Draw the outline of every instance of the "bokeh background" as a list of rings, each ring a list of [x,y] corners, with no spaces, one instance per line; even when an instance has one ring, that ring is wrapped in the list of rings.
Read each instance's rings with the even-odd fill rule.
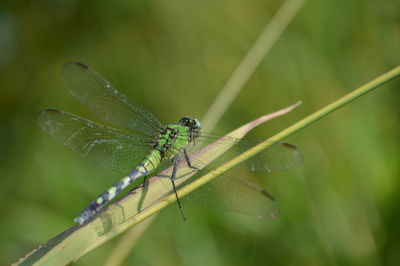
[[[282,1],[254,0],[250,1],[118,0],[114,1],[35,0],[31,1],[1,1],[0,10],[0,265],[9,264],[42,243],[73,225],[73,219],[84,206],[122,175],[98,168],[41,131],[36,122],[36,116],[44,108],[55,108],[93,118],[68,92],[60,76],[60,68],[66,62],[81,61],[91,66],[108,79],[118,89],[155,114],[164,122],[175,121],[185,114],[202,118],[212,102],[266,24],[280,7]],[[162,211],[132,249],[123,265],[400,265],[400,191],[399,150],[400,80],[395,80],[287,139],[302,149],[306,160],[302,167],[289,172],[257,175],[262,185],[280,200],[281,216],[277,219],[257,219],[240,215],[212,211],[184,204],[189,221],[183,222],[175,205]],[[251,138],[264,139],[395,66],[400,63],[400,2],[396,0],[329,0],[323,1],[309,0],[304,6],[222,118],[215,131],[221,134],[257,117],[301,100],[303,105],[290,114],[260,127],[251,134]],[[105,261],[119,241],[119,237],[85,256],[75,265],[98,265]]]

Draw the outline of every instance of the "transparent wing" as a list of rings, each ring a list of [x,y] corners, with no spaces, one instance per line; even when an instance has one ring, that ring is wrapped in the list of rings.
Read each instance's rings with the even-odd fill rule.
[[[97,73],[91,68],[79,62],[73,62],[65,65],[62,70],[62,75],[68,88],[73,95],[91,112],[101,119],[112,125],[123,128],[139,131],[146,134],[152,135],[157,134],[162,127],[162,125],[156,117],[148,111],[138,105],[134,104],[124,95],[118,91],[106,80]]]
[[[301,150],[294,145],[282,142],[275,142],[266,149],[238,166],[237,169],[251,171],[271,172],[275,171],[288,170],[300,166],[303,161],[303,156]],[[227,151],[213,163],[218,165],[218,164],[223,163],[233,158],[247,150],[264,141],[256,141],[244,139],[239,139],[211,134],[203,133],[201,137],[198,138],[199,145],[196,144],[193,148],[193,150],[198,150],[198,149],[216,141],[222,143],[232,143],[235,145]],[[195,156],[192,160],[199,161]]]
[[[150,149],[151,139],[140,137],[141,136],[128,135],[113,129],[94,122],[65,112],[54,110],[45,110],[40,113],[38,117],[38,122],[42,129],[57,140],[103,167],[116,170],[131,170],[141,162]]]
[[[260,217],[277,217],[279,214],[279,207],[277,202],[267,191],[256,185],[244,179],[225,175],[221,175],[212,181],[197,190],[186,196],[187,200],[195,204],[217,210],[235,212],[252,216]]]
[[[271,172],[278,171],[287,170],[299,167],[303,162],[303,156],[301,150],[295,146],[291,144],[282,142],[274,143],[264,151],[259,153],[252,158],[237,167],[241,169],[247,170],[248,169],[252,171]],[[242,145],[242,147],[240,142],[235,149],[240,152],[246,150],[252,146],[248,144]]]
[[[235,212],[260,217],[275,217],[279,215],[279,207],[277,201],[265,190],[255,184],[244,179],[223,174],[217,177],[212,181],[187,196],[188,200],[199,205],[218,210]],[[293,145],[279,142],[274,142],[271,146],[264,151],[256,155],[236,168],[240,170],[262,171],[269,172],[290,169],[301,165],[303,158],[301,151]],[[228,150],[209,166],[197,156],[193,154],[189,156],[190,163],[201,171],[200,173],[208,172],[216,166],[236,156],[240,153],[262,142],[263,141],[253,141],[215,135],[204,133],[197,141],[199,146],[195,145],[193,151],[198,149],[216,141],[220,144],[233,144],[234,146]]]

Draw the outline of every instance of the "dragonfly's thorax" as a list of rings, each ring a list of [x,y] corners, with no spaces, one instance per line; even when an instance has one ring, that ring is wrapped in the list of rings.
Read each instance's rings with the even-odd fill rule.
[[[189,136],[187,128],[180,125],[171,124],[164,127],[156,138],[154,143],[153,148],[159,151],[163,157],[171,158],[177,154],[183,148],[188,145],[189,141]]]

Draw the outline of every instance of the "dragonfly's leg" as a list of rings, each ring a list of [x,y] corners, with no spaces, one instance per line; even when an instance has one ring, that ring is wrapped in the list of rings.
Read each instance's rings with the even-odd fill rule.
[[[177,156],[176,155],[173,159],[173,169],[171,177],[171,181],[173,188],[177,201],[178,205],[184,221],[186,220],[186,219],[183,212],[182,206],[180,202],[180,200],[178,196],[175,183],[175,179],[178,166],[179,162],[179,157]]]
[[[193,166],[187,153],[186,149],[183,149],[184,156],[188,166],[193,169],[199,170],[199,168],[198,168],[194,166]]]
[[[148,181],[147,177],[149,176],[147,175],[145,175],[143,179],[143,182],[141,183],[137,186],[132,189],[133,190],[140,188],[142,188],[146,186]]]

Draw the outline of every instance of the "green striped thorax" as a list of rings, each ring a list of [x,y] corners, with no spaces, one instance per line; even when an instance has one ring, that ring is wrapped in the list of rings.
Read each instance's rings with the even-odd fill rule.
[[[194,143],[196,138],[199,137],[201,129],[201,125],[198,119],[189,117],[184,117],[179,120],[178,124],[170,124],[164,127],[164,128],[156,138],[153,148],[160,151],[164,158],[171,158],[177,154],[181,149],[186,147],[190,143]]]

